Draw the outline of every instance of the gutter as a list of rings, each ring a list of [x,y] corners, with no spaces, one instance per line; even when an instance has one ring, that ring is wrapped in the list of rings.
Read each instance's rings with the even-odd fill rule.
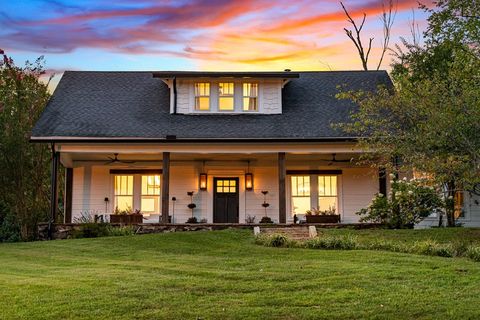
[[[51,137],[31,137],[29,142],[34,143],[50,143],[54,142],[73,143],[276,143],[280,142],[285,143],[325,142],[354,142],[358,141],[358,137],[347,137],[315,138],[235,138],[177,138],[173,136],[168,136],[165,138],[152,138],[130,137],[70,137],[55,136]]]

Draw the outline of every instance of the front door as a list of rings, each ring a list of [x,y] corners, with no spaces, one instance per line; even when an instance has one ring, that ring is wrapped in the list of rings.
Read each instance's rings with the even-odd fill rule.
[[[238,189],[239,179],[237,178],[214,178],[214,202],[213,223],[239,223],[239,187]]]

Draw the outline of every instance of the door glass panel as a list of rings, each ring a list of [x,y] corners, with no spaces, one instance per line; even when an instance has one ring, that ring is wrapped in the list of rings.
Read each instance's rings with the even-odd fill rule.
[[[237,189],[236,182],[236,180],[233,180],[223,179],[221,180],[216,180],[216,192],[219,193],[236,193]]]

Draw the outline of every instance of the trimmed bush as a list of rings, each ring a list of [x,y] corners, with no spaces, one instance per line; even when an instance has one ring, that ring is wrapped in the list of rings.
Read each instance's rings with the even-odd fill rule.
[[[466,256],[475,261],[480,262],[480,247],[478,246],[472,246],[468,248],[466,252]]]
[[[357,241],[355,237],[351,235],[344,236],[325,236],[305,241],[305,247],[315,249],[323,249],[344,250],[352,250],[357,248]]]
[[[84,223],[86,224],[81,224],[78,229],[74,230],[73,235],[72,233],[73,238],[93,238],[107,236],[109,235],[108,228],[110,226],[106,223]]]

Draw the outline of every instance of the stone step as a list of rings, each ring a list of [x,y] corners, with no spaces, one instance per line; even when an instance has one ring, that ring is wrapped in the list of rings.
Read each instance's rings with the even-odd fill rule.
[[[257,234],[258,232],[269,235],[270,234],[281,234],[292,240],[300,241],[309,239],[316,236],[316,230],[310,230],[309,227],[301,227],[283,228],[279,228],[271,227],[273,228],[265,227],[260,227],[253,233]]]

